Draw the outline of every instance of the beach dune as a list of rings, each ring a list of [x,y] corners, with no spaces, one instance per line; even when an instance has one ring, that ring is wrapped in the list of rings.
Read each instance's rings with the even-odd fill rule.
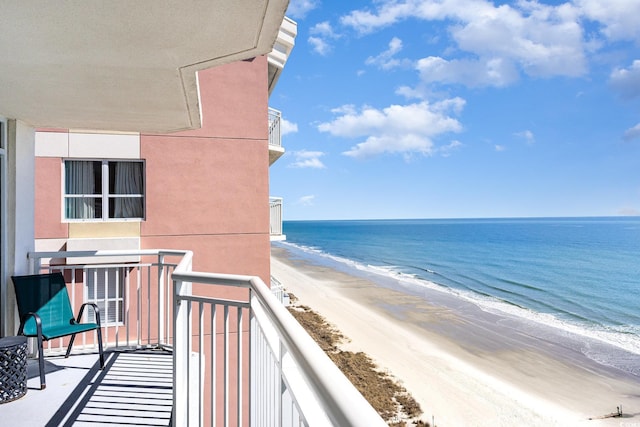
[[[447,296],[451,300],[444,304],[443,295],[413,295],[292,255],[287,248],[272,247],[271,273],[290,292],[340,330],[351,341],[346,345],[350,351],[364,351],[383,369],[389,371],[413,395],[424,411],[423,420],[440,426],[640,426],[640,382],[637,378],[597,364],[581,354],[529,336],[498,315],[483,312],[473,304]],[[593,419],[615,412],[618,405],[623,407],[624,418]]]

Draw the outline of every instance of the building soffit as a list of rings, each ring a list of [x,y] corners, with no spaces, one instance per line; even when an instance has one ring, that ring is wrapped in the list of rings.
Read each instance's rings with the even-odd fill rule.
[[[23,121],[33,127],[47,127],[154,132],[164,133],[201,127],[197,79],[197,71],[226,63],[266,54],[273,50],[289,0],[213,0],[203,1],[169,0],[113,0],[109,2],[70,0],[57,2],[9,0],[0,5],[0,96],[0,114]]]

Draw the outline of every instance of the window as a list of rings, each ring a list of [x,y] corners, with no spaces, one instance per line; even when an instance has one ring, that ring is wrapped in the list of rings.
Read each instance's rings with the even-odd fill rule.
[[[140,161],[105,161],[65,160],[65,180],[64,213],[65,219],[74,220],[106,220],[134,218],[140,219],[144,218],[144,163]]]
[[[101,326],[117,325],[123,323],[124,290],[125,274],[124,268],[102,268],[88,269],[86,277],[86,289],[87,293],[85,301],[89,303],[96,303],[100,311]],[[89,322],[95,322],[95,313],[90,309],[85,311],[89,314]]]

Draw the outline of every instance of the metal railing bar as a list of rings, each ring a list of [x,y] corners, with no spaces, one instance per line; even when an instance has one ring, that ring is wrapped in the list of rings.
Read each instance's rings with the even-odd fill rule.
[[[183,301],[204,303],[208,303],[222,305],[226,305],[234,307],[249,308],[251,303],[242,301],[234,300],[229,300],[213,298],[196,296],[178,296],[175,298],[179,301]]]
[[[217,337],[215,333],[217,316],[217,306],[212,303],[211,308],[212,312],[210,318],[211,342],[210,346],[211,352],[211,358],[210,368],[211,372],[210,399],[210,405],[212,413],[211,417],[212,425],[216,425],[217,409],[216,399],[217,385]]]
[[[205,302],[198,302],[199,314],[198,320],[199,328],[199,335],[198,348],[201,355],[198,358],[198,364],[200,373],[204,372],[203,359],[202,355],[204,350],[204,310]],[[199,383],[198,392],[199,396],[198,403],[198,417],[199,421],[198,425],[203,427],[204,423],[203,417],[204,413],[204,409],[202,404],[204,400],[204,375],[198,375],[198,385]],[[215,338],[214,334],[211,339]]]
[[[150,304],[147,308],[147,340],[146,344],[151,345],[151,308]],[[148,266],[146,274],[147,284],[147,296],[150,300],[151,296],[151,267]]]
[[[224,374],[224,403],[223,407],[224,413],[224,425],[229,427],[229,421],[230,413],[229,407],[230,403],[229,396],[230,381],[229,376],[229,307],[225,305],[224,308],[224,346],[223,350],[224,358],[223,370]]]
[[[237,366],[237,415],[238,425],[242,427],[242,406],[243,384],[243,378],[242,374],[243,370],[242,361],[243,361],[242,356],[242,338],[243,340],[242,328],[243,310],[241,307],[237,307],[236,310],[237,323],[236,327],[237,331],[237,353],[238,357]]]

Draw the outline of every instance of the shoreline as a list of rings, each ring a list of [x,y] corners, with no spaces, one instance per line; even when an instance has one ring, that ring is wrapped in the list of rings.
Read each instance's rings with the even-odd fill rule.
[[[442,296],[418,296],[385,287],[365,278],[339,271],[296,255],[288,248],[272,247],[272,275],[305,304],[324,317],[352,341],[346,347],[367,353],[382,369],[387,370],[402,383],[422,407],[426,419],[434,418],[437,426],[471,425],[620,426],[623,422],[640,424],[640,410],[640,381],[597,364],[578,353],[549,342],[531,337],[504,318],[482,311],[471,303],[449,299],[445,304]],[[625,417],[600,420],[587,420],[614,412],[621,403]]]

